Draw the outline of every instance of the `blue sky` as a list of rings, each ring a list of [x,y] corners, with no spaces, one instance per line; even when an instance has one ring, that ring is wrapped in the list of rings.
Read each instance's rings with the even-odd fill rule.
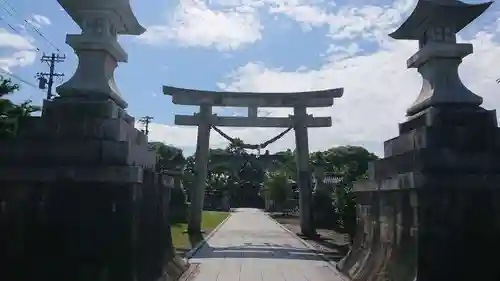
[[[416,43],[392,40],[386,35],[398,27],[415,5],[416,0],[361,0],[339,1],[303,0],[180,0],[176,1],[154,0],[132,0],[131,5],[139,22],[149,30],[139,37],[121,36],[120,42],[129,55],[129,62],[118,67],[115,77],[122,95],[129,104],[128,112],[137,118],[148,114],[155,117],[150,138],[181,147],[191,154],[195,145],[196,128],[173,126],[174,113],[192,113],[197,108],[172,105],[170,98],[162,94],[162,85],[212,90],[257,91],[300,91],[344,87],[345,93],[332,108],[310,110],[317,116],[332,116],[334,122],[331,128],[309,130],[311,151],[347,144],[361,145],[381,155],[383,141],[397,135],[397,123],[404,120],[405,110],[418,95],[421,80],[416,70],[406,70],[406,59],[418,50]],[[34,32],[23,28],[22,21],[27,20],[38,26],[45,36],[67,56],[66,62],[57,65],[57,70],[66,74],[66,80],[72,75],[78,63],[72,49],[64,43],[66,34],[79,33],[79,29],[54,0],[44,1],[44,6],[35,0],[7,0],[14,9],[0,0],[0,68],[35,84],[34,75],[40,71],[48,71],[47,65],[38,62],[42,53],[56,52],[54,47]],[[485,14],[460,33],[460,42],[474,43],[475,53],[464,60],[460,73],[466,85],[485,99],[485,106],[493,109],[500,105],[499,86],[494,82],[500,75],[497,65],[500,60],[500,8],[495,2]],[[279,133],[279,129],[248,129],[226,128],[227,133],[243,138],[247,143],[259,143]],[[22,83],[22,91],[13,98],[19,101],[28,98],[39,104],[45,95],[42,91]],[[293,148],[293,133],[272,146],[271,150]],[[281,109],[267,109],[260,114],[285,117],[290,111]],[[221,147],[228,144],[213,132],[212,147]],[[217,112],[225,115],[244,114],[244,110],[226,109]],[[466,1],[474,4],[482,1]]]

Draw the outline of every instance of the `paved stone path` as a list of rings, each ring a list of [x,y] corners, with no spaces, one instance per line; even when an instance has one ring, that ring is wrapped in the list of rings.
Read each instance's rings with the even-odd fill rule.
[[[301,243],[297,237],[284,229],[276,222],[259,210],[253,209],[237,209],[227,221],[222,225],[199,251],[189,260],[193,264],[199,263],[198,269],[189,280],[194,281],[334,281],[340,281],[344,280],[336,270],[313,251]]]

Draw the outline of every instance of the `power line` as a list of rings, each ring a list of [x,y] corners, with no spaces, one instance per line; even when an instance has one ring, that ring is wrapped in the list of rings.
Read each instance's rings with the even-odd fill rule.
[[[58,51],[56,52],[60,52],[60,49],[53,43],[47,38],[43,34],[40,30],[31,24],[30,24],[32,28],[33,32],[34,31],[47,42],[53,47]],[[25,20],[25,22],[29,22],[27,21]]]
[[[22,22],[25,28],[28,29],[28,25],[30,29],[36,33],[41,37],[49,44],[59,52],[60,52],[60,49],[51,41],[44,35],[42,31],[26,19],[22,19],[22,15],[18,12],[16,8],[11,4],[10,4],[8,0],[3,0],[6,5],[7,6],[16,14],[17,14],[21,19],[17,18],[14,14],[7,10],[5,6],[3,8],[10,16]]]
[[[49,63],[49,73],[42,72],[37,74],[37,78],[39,81],[39,88],[44,90],[47,86],[47,95],[46,99],[51,100],[53,95],[52,92],[54,77],[62,77],[65,75],[62,73],[55,73],[55,67],[56,63],[62,62],[66,59],[65,55],[61,56],[58,54],[52,53],[51,56],[42,55],[41,62],[45,62]]]
[[[6,23],[9,27],[11,29],[16,33],[20,35],[21,36],[22,36],[21,32],[18,30],[7,21],[6,21],[4,17],[0,15],[0,21],[2,21]],[[36,50],[39,51],[41,50],[39,48],[35,46]]]
[[[4,5],[3,8],[11,17],[15,17],[14,16]]]
[[[5,4],[15,12],[18,14],[21,14],[8,2],[10,1],[4,0],[3,0]]]
[[[34,88],[39,89],[39,87],[33,84],[18,76],[14,74],[8,72],[1,68],[0,69],[0,74],[1,72],[3,76],[4,75],[8,76],[25,84]]]
[[[4,17],[0,15],[0,18],[13,30],[17,33],[20,34],[20,32],[9,23],[8,23]],[[6,13],[12,17],[12,18],[17,19],[13,14],[13,13],[9,11],[6,7],[7,6],[3,6],[3,10],[6,12],[8,12]],[[5,4],[11,6],[6,2],[4,0],[4,2],[7,3]],[[14,10],[12,7],[10,8]]]
[[[14,32],[19,33],[19,31],[15,28],[8,22],[6,21],[4,17],[0,15],[0,21],[4,21]]]

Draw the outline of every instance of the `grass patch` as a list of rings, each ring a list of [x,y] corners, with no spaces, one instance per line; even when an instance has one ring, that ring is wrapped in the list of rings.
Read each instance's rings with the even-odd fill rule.
[[[173,224],[171,227],[172,240],[174,248],[176,249],[177,253],[182,254],[190,250],[199,241],[193,240],[193,237],[190,238],[187,233],[183,233],[187,228],[187,223],[179,223],[177,224]],[[203,211],[202,216],[202,221],[201,228],[205,233],[203,234],[205,237],[213,231],[223,220],[227,218],[230,213],[228,212]]]

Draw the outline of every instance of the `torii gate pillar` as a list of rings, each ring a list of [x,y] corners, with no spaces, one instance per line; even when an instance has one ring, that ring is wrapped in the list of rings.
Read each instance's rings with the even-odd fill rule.
[[[309,154],[308,133],[306,120],[308,116],[306,111],[306,107],[294,107],[294,116],[293,116],[296,147],[297,182],[299,190],[300,225],[301,229],[303,235],[308,236],[316,235],[315,227],[313,223],[312,208],[312,188],[311,177],[312,175],[309,163]]]
[[[201,233],[201,222],[205,191],[208,166],[209,150],[209,143],[211,126],[212,112],[212,106],[204,104],[200,105],[199,120],[197,139],[197,143],[195,155],[195,185],[190,189],[191,201],[188,220],[188,233]]]

